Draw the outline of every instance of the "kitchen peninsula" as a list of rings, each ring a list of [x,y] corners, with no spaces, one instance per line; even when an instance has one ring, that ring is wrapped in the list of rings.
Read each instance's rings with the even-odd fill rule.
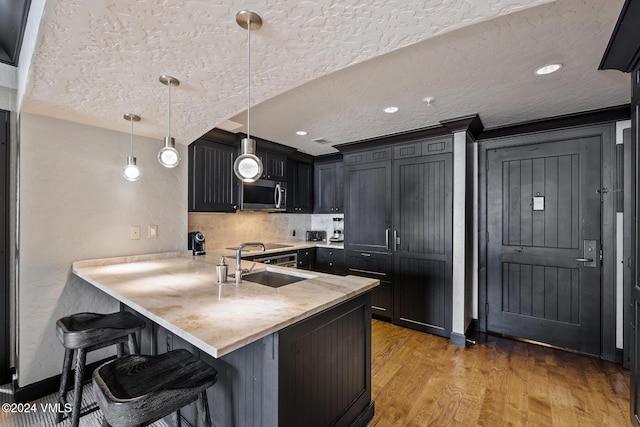
[[[371,359],[370,292],[379,282],[374,279],[350,276],[341,277],[320,273],[257,264],[255,270],[267,268],[300,276],[305,279],[282,287],[274,288],[244,280],[239,286],[232,283],[216,284],[216,267],[221,255],[230,255],[223,251],[196,258],[189,251],[74,262],[73,274],[120,301],[124,308],[147,318],[148,324],[141,337],[142,352],[162,352],[172,348],[186,348],[219,370],[219,382],[208,391],[215,426],[253,425],[258,426],[315,425],[366,425],[373,415],[371,396]],[[229,271],[235,270],[235,261],[228,257]],[[242,267],[247,269],[252,263],[244,261]]]

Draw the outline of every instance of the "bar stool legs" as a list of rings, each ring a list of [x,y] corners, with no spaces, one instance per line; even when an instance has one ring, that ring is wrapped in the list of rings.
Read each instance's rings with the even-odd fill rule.
[[[66,403],[66,398],[69,378],[71,370],[71,366],[73,357],[73,349],[65,349],[65,353],[64,357],[62,373],[61,374],[61,380],[59,390],[59,396],[58,401],[60,408],[64,408]],[[61,423],[63,416],[63,412],[58,412],[56,415],[56,423]]]
[[[76,360],[74,384],[74,392],[71,419],[71,427],[78,427],[81,413],[82,395],[82,384],[85,370],[86,356],[88,352],[109,346],[115,345],[118,357],[125,356],[124,345],[126,341],[130,355],[138,353],[135,333],[145,327],[145,322],[130,312],[122,311],[109,314],[85,313],[78,313],[59,319],[56,323],[56,334],[64,346],[65,350],[58,400],[61,409],[67,407],[67,393],[69,386],[74,350]],[[56,422],[61,422],[64,414],[60,411],[56,416]]]

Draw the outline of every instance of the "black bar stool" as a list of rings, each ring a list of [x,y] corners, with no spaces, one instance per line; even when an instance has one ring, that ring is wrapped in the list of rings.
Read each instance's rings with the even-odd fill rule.
[[[78,313],[56,320],[56,334],[65,348],[65,354],[59,392],[59,398],[60,408],[65,405],[69,379],[74,351],[76,352],[76,365],[74,387],[74,400],[72,410],[72,427],[77,427],[79,422],[82,398],[82,381],[85,368],[86,356],[88,352],[112,345],[116,345],[118,357],[122,357],[124,353],[124,342],[128,344],[129,354],[138,354],[135,332],[145,327],[145,322],[130,312],[123,311],[110,314]],[[59,423],[62,419],[62,413],[58,413],[55,420]]]
[[[173,413],[175,414],[176,425],[180,425],[179,409],[197,400],[198,418],[198,426],[212,426],[207,401],[206,390],[217,382],[218,371],[196,357],[187,350],[179,349],[155,356],[127,356],[109,361],[97,368],[93,373],[93,387],[97,402],[104,415],[103,426],[126,427],[151,423]]]

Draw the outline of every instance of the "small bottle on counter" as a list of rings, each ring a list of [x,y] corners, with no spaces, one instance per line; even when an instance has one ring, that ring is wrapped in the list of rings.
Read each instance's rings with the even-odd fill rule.
[[[228,266],[225,261],[225,259],[223,255],[220,260],[220,264],[216,266],[217,275],[217,279],[218,283],[227,283]]]

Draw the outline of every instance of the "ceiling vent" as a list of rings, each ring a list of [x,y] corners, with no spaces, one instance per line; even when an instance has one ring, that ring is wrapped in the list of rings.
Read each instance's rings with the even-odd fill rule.
[[[312,139],[312,141],[317,143],[324,144],[329,144],[330,142],[330,141],[324,138],[321,137],[319,138]]]

